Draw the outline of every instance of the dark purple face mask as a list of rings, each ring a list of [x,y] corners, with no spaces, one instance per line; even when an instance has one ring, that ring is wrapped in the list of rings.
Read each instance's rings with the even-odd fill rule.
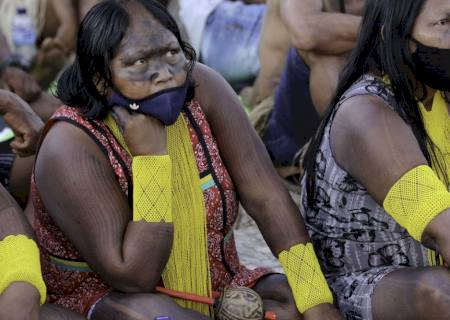
[[[112,94],[108,101],[109,106],[112,107],[118,105],[132,111],[144,114],[155,118],[161,121],[165,125],[172,125],[178,118],[184,105],[186,99],[189,81],[189,77],[188,76],[185,83],[181,86],[167,89],[160,91],[142,99],[136,100],[128,98],[121,94],[118,90],[112,89]]]

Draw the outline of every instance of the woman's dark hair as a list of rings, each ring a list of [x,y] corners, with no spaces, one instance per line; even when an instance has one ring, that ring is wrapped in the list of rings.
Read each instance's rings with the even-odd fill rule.
[[[89,118],[101,118],[107,113],[107,100],[105,95],[97,89],[98,85],[107,86],[112,86],[110,68],[111,61],[128,29],[131,17],[124,6],[130,0],[105,0],[95,6],[90,10],[82,21],[78,30],[76,56],[74,63],[61,75],[57,87],[57,97],[65,104],[72,107],[80,108],[85,116]],[[189,62],[188,69],[192,68],[196,59],[195,51],[190,45],[182,40],[179,28],[164,6],[154,0],[134,0],[142,5],[153,17],[174,34]]]
[[[389,77],[393,94],[397,103],[394,107],[399,114],[405,119],[411,127],[427,160],[431,162],[431,156],[427,146],[433,147],[426,133],[415,95],[416,88],[421,88],[423,93],[423,99],[426,95],[426,88],[424,84],[409,76],[414,73],[415,69],[409,45],[414,24],[426,0],[366,0],[363,19],[356,45],[349,58],[348,62],[341,75],[335,96],[308,149],[305,160],[305,167],[307,175],[306,190],[308,197],[308,205],[312,207],[316,197],[315,190],[315,159],[322,140],[325,128],[331,117],[340,99],[344,94],[360,77],[369,72],[375,72]]]

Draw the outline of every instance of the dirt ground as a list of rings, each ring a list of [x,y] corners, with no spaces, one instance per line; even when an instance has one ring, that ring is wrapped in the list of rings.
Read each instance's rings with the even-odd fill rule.
[[[235,230],[236,244],[241,263],[251,269],[258,267],[266,267],[278,272],[283,272],[278,260],[274,257],[263,238],[255,222],[245,211],[241,206],[240,211],[240,217]],[[296,204],[298,204],[300,200],[300,196],[296,187],[290,184],[289,186],[290,193]]]

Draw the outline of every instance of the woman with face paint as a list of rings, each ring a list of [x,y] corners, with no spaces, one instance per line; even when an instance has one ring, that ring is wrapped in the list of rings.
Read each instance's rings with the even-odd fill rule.
[[[335,294],[340,309],[348,319],[450,319],[450,273],[447,266],[450,261],[450,115],[450,0],[375,0],[367,2],[359,39],[348,64],[342,75],[334,101],[323,122],[307,156],[307,173],[302,182],[302,207],[306,223],[328,281]]]
[[[195,53],[181,38],[175,22],[161,5],[151,0],[106,0],[92,8],[80,25],[75,63],[60,77],[57,96],[67,105],[58,110],[47,124],[37,158],[33,180],[34,228],[43,253],[42,266],[50,302],[64,306],[94,319],[211,319],[217,311],[219,319],[263,319],[263,310],[276,312],[277,319],[338,320],[340,316],[332,304],[333,298],[320,268],[298,210],[280,181],[262,144],[251,127],[234,92],[221,77],[203,65],[195,64]],[[287,276],[272,273],[262,268],[251,271],[240,265],[233,238],[233,228],[238,212],[238,195],[241,202],[257,222],[269,246],[285,268]],[[156,285],[194,299],[175,299],[155,292]],[[210,301],[225,289],[224,300],[215,308],[199,303],[199,297]],[[226,287],[241,287],[230,292]]]

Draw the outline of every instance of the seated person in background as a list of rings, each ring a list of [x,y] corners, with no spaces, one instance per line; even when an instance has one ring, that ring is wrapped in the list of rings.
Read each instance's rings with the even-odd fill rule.
[[[328,106],[337,84],[338,75],[344,64],[349,51],[353,48],[361,19],[360,15],[364,0],[323,0],[287,0],[281,2],[281,15],[290,35],[293,47],[290,49],[285,68],[274,98],[274,106],[265,130],[262,134],[263,140],[276,166],[287,166],[292,165],[296,154],[307,142],[312,136],[317,128],[321,116]]]
[[[240,90],[246,85],[252,84],[258,73],[259,69],[258,48],[263,18],[266,9],[265,0],[246,0],[240,1],[218,0],[179,0],[179,17],[187,33],[189,41],[198,53],[200,61],[221,74],[232,86],[236,90]]]
[[[184,0],[156,0],[161,4],[166,7],[169,13],[170,13],[177,23],[180,31],[183,38],[187,39],[188,37],[184,28],[184,26],[179,16],[180,12],[180,3]],[[102,0],[73,0],[77,9],[79,17],[79,21],[80,23],[86,14],[94,5],[98,4]],[[210,2],[214,2],[216,0],[210,0]],[[196,7],[200,6],[197,3]]]
[[[34,23],[37,37],[36,41],[37,51],[34,60],[27,62],[32,66],[26,65],[26,66],[42,88],[47,89],[50,84],[56,77],[66,62],[69,55],[73,52],[76,34],[77,23],[76,14],[71,0],[0,0],[0,11],[2,15],[0,22],[0,29],[6,37],[8,47],[13,54],[17,54],[12,31],[13,20],[17,13],[17,9],[20,7],[25,9],[27,15],[31,17]]]
[[[3,33],[3,29],[0,28],[0,89],[5,89],[13,92],[29,103],[32,108],[44,122],[48,120],[57,107],[61,105],[60,101],[50,94],[44,91],[38,83],[34,74],[27,67],[22,65],[19,58],[13,53],[7,40]]]
[[[82,319],[80,316],[56,306],[44,305],[41,309],[40,307],[46,300],[46,289],[42,277],[38,247],[33,239],[32,232],[21,210],[2,185],[0,188],[0,278],[0,319],[34,320],[43,319]],[[34,154],[41,129],[43,125],[41,120],[36,116],[28,105],[17,96],[10,92],[0,89],[0,113],[7,124],[11,127],[15,134],[15,140],[10,144],[15,153],[21,156],[29,156]]]
[[[0,88],[12,91],[13,92],[29,103],[36,100],[39,96],[41,92],[41,88],[35,79],[17,64],[20,62],[11,60],[12,54],[7,40],[3,33],[2,27],[0,29]]]
[[[263,17],[266,10],[265,0],[157,0],[169,10],[179,24],[180,29],[197,52],[199,60],[221,74],[231,85],[234,89],[238,91],[247,85],[252,84],[258,74],[260,67],[260,63],[258,55],[258,48],[263,21]],[[78,0],[81,14],[84,13],[101,0]]]
[[[40,131],[43,126],[43,122],[33,111],[27,103],[18,96],[8,91],[0,89],[0,107],[1,127],[0,154],[0,183],[15,196],[20,197],[20,193],[17,192],[21,187],[24,182],[21,180],[28,180],[27,190],[29,187],[33,158],[34,153],[37,147]],[[28,174],[28,178],[24,178],[24,174]],[[19,154],[19,158],[14,156]]]
[[[287,55],[290,45],[290,40],[289,35],[281,17],[281,0],[267,0],[267,7],[263,21],[259,45],[259,53],[260,67],[258,75],[252,87],[240,93],[244,100],[246,106],[248,106],[252,109],[268,97],[272,97],[279,83],[284,66],[281,62],[286,60]]]
[[[278,319],[307,319],[340,319],[332,304],[332,297],[322,275],[299,212],[274,170],[261,142],[251,127],[235,93],[217,73],[195,61],[195,52],[181,38],[175,22],[160,3],[149,0],[121,1],[107,0],[93,7],[81,23],[75,63],[64,72],[58,83],[58,96],[67,104],[56,112],[45,128],[43,141],[37,157],[32,188],[35,211],[33,226],[43,250],[43,274],[48,287],[50,301],[86,315],[91,319],[129,319],[167,316],[173,319],[210,319],[212,310],[208,305],[169,298],[155,292],[158,283],[170,290],[211,298],[214,291],[223,291],[226,286],[251,286],[260,296],[265,309],[276,312]],[[232,230],[238,213],[238,194],[247,212],[254,217],[268,244],[285,268],[287,276],[271,273],[264,269],[249,270],[239,264]],[[248,305],[239,303],[235,310],[245,311]]]
[[[15,93],[25,101],[11,94],[3,96],[14,102],[8,103],[13,105],[20,104],[25,111],[31,107],[29,113],[33,115],[37,114],[44,123],[61,104],[59,100],[50,94],[43,92],[33,77],[19,66],[15,64],[14,60],[9,59],[11,55],[7,42],[0,31],[0,89],[5,89]],[[16,157],[10,145],[14,137],[14,132],[7,125],[5,119],[0,119],[0,183],[11,193],[21,206],[25,205],[28,195],[30,187],[31,175],[34,157]],[[6,115],[0,114],[0,116],[5,116],[9,114],[5,109]],[[29,101],[29,106],[25,103]]]
[[[42,31],[38,39],[38,53],[36,59],[35,66],[32,73],[38,81],[43,89],[47,89],[53,81],[55,81],[62,68],[70,61],[70,57],[73,53],[75,47],[76,33],[78,22],[74,5],[71,0],[46,0],[47,4],[44,21],[42,27]]]
[[[450,2],[438,0],[379,0],[367,2],[359,38],[341,78],[336,95],[309,150],[306,163],[307,173],[303,179],[301,209],[318,253],[328,281],[334,292],[340,309],[348,319],[403,320],[450,319],[450,273],[447,267],[437,266],[450,261],[450,110],[449,105],[450,77]]]

